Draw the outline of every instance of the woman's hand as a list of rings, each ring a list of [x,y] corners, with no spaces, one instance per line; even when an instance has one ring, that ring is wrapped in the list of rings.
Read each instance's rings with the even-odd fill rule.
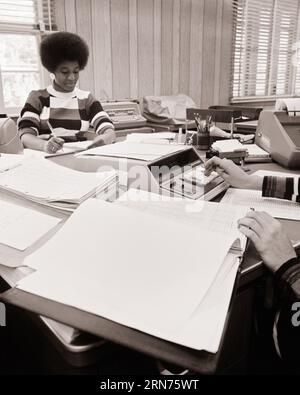
[[[252,189],[261,190],[262,186],[263,178],[258,176],[246,174],[244,171],[230,160],[226,159],[221,159],[218,157],[213,157],[205,163],[205,175],[209,175],[213,170],[217,172],[226,182],[232,186],[237,188]]]
[[[112,129],[108,129],[103,133],[101,134],[96,136],[90,146],[88,146],[88,149],[109,144],[112,144],[116,139],[115,131]]]
[[[64,142],[65,141],[61,138],[57,137],[51,137],[49,140],[45,141],[44,147],[44,151],[50,154],[53,154],[62,149]]]
[[[278,270],[282,264],[297,256],[291,243],[280,222],[272,217],[267,212],[262,212],[250,211],[246,216],[238,221],[239,226],[239,230],[253,242],[257,250],[261,256],[265,264],[270,270],[274,272]]]

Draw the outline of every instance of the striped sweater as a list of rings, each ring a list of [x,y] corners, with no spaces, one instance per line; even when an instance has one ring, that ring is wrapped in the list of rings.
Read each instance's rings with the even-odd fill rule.
[[[296,311],[293,307],[293,302],[300,302],[300,257],[297,257],[285,262],[277,271],[274,276],[276,292],[280,302],[280,312],[276,316],[273,334],[275,344],[278,354],[287,362],[300,366],[300,326],[293,325],[293,317]],[[291,200],[300,203],[300,177],[282,177],[266,176],[263,181],[262,195],[265,197],[272,197]],[[300,318],[298,318],[299,324],[300,324]]]
[[[265,197],[271,197],[291,200],[296,202],[300,202],[300,177],[282,177],[266,176],[263,181],[262,194]],[[287,297],[292,300],[300,300],[300,258],[298,259],[294,259],[281,266],[275,276],[278,289],[283,297]]]
[[[300,203],[300,177],[282,177],[266,176],[263,181],[262,194],[265,197],[272,197],[291,200]]]
[[[91,126],[97,134],[102,134],[109,129],[115,129],[109,117],[102,107],[99,101],[96,100],[90,92],[84,91],[76,88],[71,92],[60,92],[54,89],[53,86],[49,86],[45,89],[32,91],[29,95],[18,120],[18,126],[20,138],[25,133],[30,133],[37,136],[43,134],[51,134],[47,125],[48,120],[53,128],[61,128],[79,131],[88,131]]]

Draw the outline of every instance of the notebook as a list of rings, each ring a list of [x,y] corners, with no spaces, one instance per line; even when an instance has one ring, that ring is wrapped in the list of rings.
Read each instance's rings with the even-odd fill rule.
[[[192,226],[162,217],[118,205],[90,199],[82,204],[73,214],[57,234],[45,245],[26,259],[25,264],[34,269],[34,273],[21,280],[14,291],[21,291],[90,313],[169,341],[195,349],[216,352],[220,343],[239,263],[238,255],[228,252],[238,237],[236,229],[222,233],[207,228],[206,223]],[[230,210],[226,214],[226,222],[236,221]],[[89,332],[101,335],[101,328],[90,327]],[[82,323],[78,322],[78,329],[86,329]],[[64,316],[64,323],[68,324],[68,317]],[[56,319],[54,312],[50,318]]]

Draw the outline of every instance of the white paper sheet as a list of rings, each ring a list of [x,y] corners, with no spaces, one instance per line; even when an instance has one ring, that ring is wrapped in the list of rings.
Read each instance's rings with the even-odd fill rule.
[[[0,276],[12,287],[14,287],[17,283],[19,281],[30,274],[34,272],[34,269],[25,266],[21,266],[16,268],[14,267],[10,267],[3,265],[0,264]]]
[[[298,175],[294,173],[285,172],[281,172],[265,170],[259,170],[253,173],[254,174],[261,177],[268,176],[285,177],[298,177],[300,176],[298,173]]]
[[[5,154],[1,153],[0,156],[0,173],[7,171],[21,165],[24,159],[23,155],[9,154]]]
[[[190,148],[187,146],[172,144],[147,144],[131,142],[124,141],[117,143],[94,148],[74,155],[77,156],[88,155],[117,157],[121,157],[131,159],[135,159],[147,161],[151,161],[157,159],[161,157],[175,152],[184,150]]]
[[[268,213],[272,216],[276,218],[288,219],[295,220],[300,220],[300,208],[299,203],[297,203],[280,199],[262,197],[262,192],[260,191],[249,190],[229,188],[222,199],[222,203],[226,203],[234,205],[246,206],[250,210],[251,207],[258,211],[264,211]]]
[[[55,153],[53,154],[42,151],[40,151],[29,149],[24,149],[24,156],[27,158],[48,158],[58,156],[62,156],[68,154],[75,153],[79,151],[86,150],[92,143],[91,139],[86,141],[74,142],[69,143],[65,143],[64,142],[63,149],[59,150]]]
[[[192,325],[187,338],[182,328],[189,325],[190,318],[202,301],[219,271],[233,241],[229,235],[222,235],[202,229],[195,232],[195,228],[143,213],[133,215],[132,210],[112,204],[91,200],[81,205],[57,234],[43,247],[25,260],[25,264],[38,270],[19,283],[20,289],[102,316],[123,324],[189,347],[199,349],[210,347],[212,337],[200,339],[201,347],[199,348],[199,327]],[[201,326],[206,325],[201,319]],[[214,324],[219,325],[218,319]]]
[[[269,153],[266,151],[262,149],[262,148],[255,144],[249,144],[246,146],[248,153],[249,157],[251,158],[255,157],[260,158],[266,158],[270,157]]]
[[[281,100],[285,103],[288,112],[290,116],[294,116],[293,115],[299,116],[300,114],[300,98],[285,98]]]
[[[61,220],[52,216],[40,213],[31,209],[22,207],[2,201],[0,203],[0,243],[10,246],[19,250],[24,250],[30,246],[46,233],[60,222]]]
[[[174,198],[134,189],[130,189],[120,197],[116,202],[132,209],[137,210],[160,217],[164,217],[179,223],[189,226],[193,226],[199,229],[204,229],[222,234],[232,234],[233,238],[240,239],[242,249],[245,247],[246,239],[238,230],[237,223],[239,219],[244,217],[249,209],[244,206],[233,205],[204,201],[192,201],[188,199]]]

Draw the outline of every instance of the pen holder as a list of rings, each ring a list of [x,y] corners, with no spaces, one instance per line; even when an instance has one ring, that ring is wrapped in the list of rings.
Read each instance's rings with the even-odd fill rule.
[[[209,124],[205,121],[201,121],[197,123],[197,148],[200,150],[208,150],[210,147],[210,141]]]

